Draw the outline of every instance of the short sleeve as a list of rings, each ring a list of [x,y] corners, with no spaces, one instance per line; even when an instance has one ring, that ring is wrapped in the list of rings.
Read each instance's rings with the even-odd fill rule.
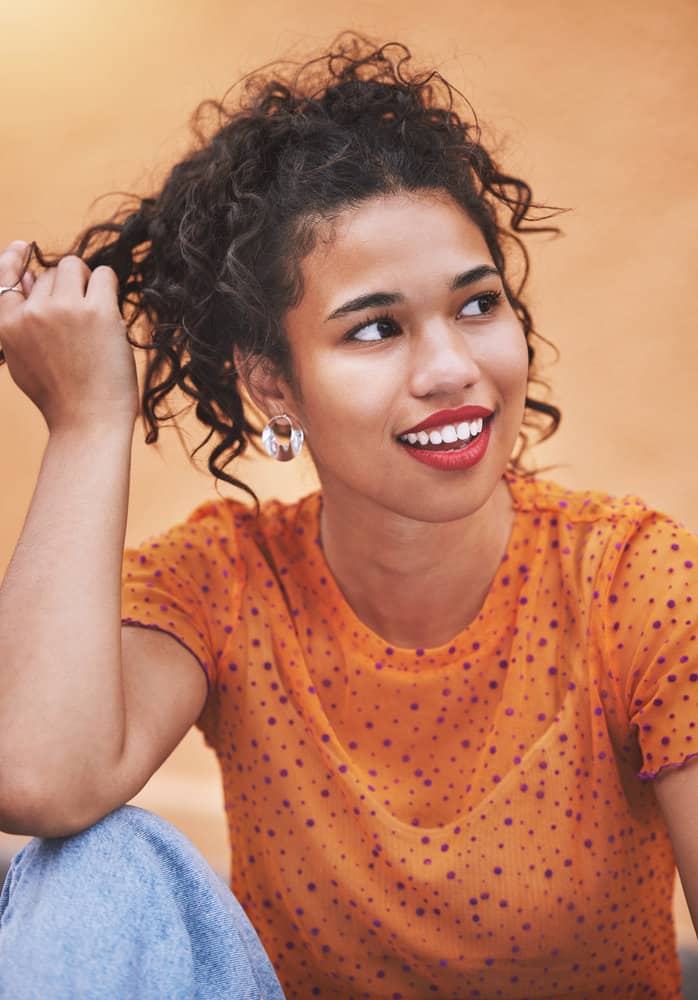
[[[203,504],[196,508],[185,521],[144,542],[139,547],[125,549],[122,572],[122,625],[152,628],[170,634],[196,658],[205,674],[210,690],[216,683],[217,664],[238,613],[241,565],[236,552],[234,523],[226,501]]]
[[[698,754],[698,630],[696,572],[698,561],[698,539],[669,518],[657,513],[649,513],[626,540],[608,591],[606,632],[618,672],[623,679],[627,718],[636,732],[643,763],[639,776],[652,779],[665,768],[679,766]]]

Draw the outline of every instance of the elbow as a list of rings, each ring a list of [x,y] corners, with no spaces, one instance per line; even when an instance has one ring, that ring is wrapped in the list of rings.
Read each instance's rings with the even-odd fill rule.
[[[42,820],[44,810],[37,800],[36,791],[31,783],[22,776],[14,775],[11,780],[5,774],[0,785],[0,831],[10,834],[28,836],[44,836]]]
[[[52,795],[25,776],[17,776],[10,781],[5,776],[0,783],[0,831],[10,834],[46,838],[64,837],[77,833],[86,828],[99,817],[89,818],[72,808],[69,802],[59,801],[56,795]]]

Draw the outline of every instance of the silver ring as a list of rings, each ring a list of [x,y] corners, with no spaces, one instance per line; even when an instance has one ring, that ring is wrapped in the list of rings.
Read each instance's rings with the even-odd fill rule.
[[[17,292],[23,295],[24,293],[21,287],[21,283],[18,281],[15,285],[11,286],[0,286],[0,296],[12,291]]]

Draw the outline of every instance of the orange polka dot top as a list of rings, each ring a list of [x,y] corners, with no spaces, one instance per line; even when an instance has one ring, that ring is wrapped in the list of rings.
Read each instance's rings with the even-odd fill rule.
[[[674,866],[670,844],[649,779],[698,755],[698,655],[695,572],[698,540],[639,501],[564,490],[553,483],[507,476],[516,511],[510,543],[478,617],[446,646],[412,649],[390,647],[353,614],[327,567],[319,542],[320,493],[293,504],[265,503],[259,517],[231,499],[204,503],[183,523],[124,555],[123,622],[167,631],[194,654],[209,680],[209,697],[198,724],[220,761],[232,850],[232,886],[263,941],[288,998],[364,998],[397,1000],[617,996],[679,998],[680,980],[672,918]]]

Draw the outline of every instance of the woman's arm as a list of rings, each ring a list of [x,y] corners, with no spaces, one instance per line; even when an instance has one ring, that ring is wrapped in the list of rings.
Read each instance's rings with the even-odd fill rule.
[[[206,697],[206,679],[194,657],[169,636],[120,626],[120,582],[127,500],[131,432],[129,428],[65,433],[50,437],[25,525],[0,592],[0,829],[14,833],[41,836],[65,836],[85,828],[136,794],[197,719]]]
[[[654,781],[656,795],[668,827],[684,892],[695,929],[698,936],[698,757],[694,757],[680,767],[666,769]]]
[[[128,636],[121,644],[121,573],[128,502],[132,430],[137,412],[137,385],[134,361],[117,305],[116,276],[103,267],[91,274],[78,258],[67,258],[23,290],[0,297],[0,336],[12,380],[42,411],[50,433],[36,487],[18,543],[0,590],[0,828],[17,833],[57,836],[81,829],[133,796],[196,719],[205,700],[206,682],[195,659],[168,637]],[[0,283],[15,283],[25,246],[17,242],[0,255]]]

